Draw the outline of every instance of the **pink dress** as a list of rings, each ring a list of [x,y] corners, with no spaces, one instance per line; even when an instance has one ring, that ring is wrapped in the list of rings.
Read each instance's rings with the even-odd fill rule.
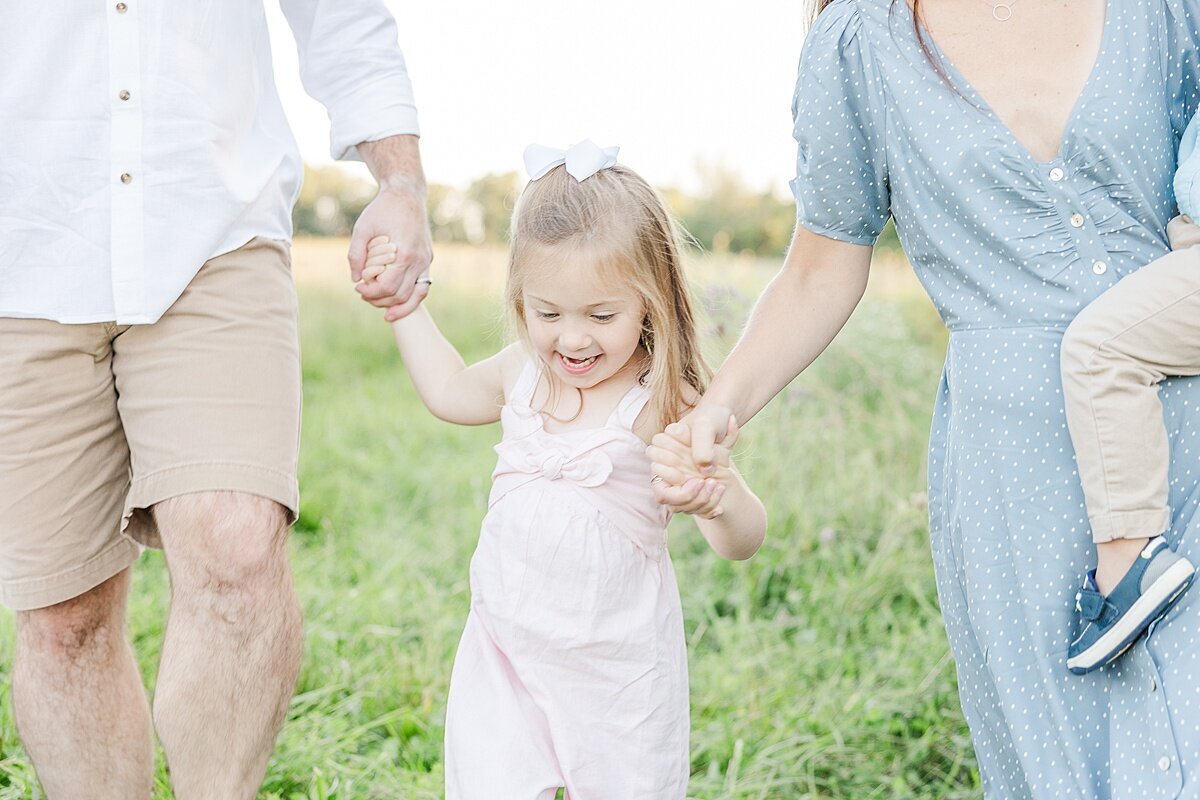
[[[671,800],[684,797],[689,770],[687,665],[679,593],[666,545],[667,510],[654,500],[644,443],[631,428],[649,398],[648,390],[636,385],[623,397],[603,427],[556,434],[545,431],[541,415],[529,406],[539,371],[531,362],[525,367],[501,412],[503,435],[488,510],[470,570],[472,605],[453,668],[446,721],[446,790],[448,800],[552,800],[560,786],[571,800]]]

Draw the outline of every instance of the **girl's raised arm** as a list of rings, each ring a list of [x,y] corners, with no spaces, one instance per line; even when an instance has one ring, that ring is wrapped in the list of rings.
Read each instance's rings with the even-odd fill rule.
[[[484,360],[468,366],[458,351],[445,337],[437,327],[426,307],[422,305],[407,316],[393,322],[392,327],[402,358],[421,399],[430,412],[444,421],[465,425],[487,424],[498,420],[504,401],[504,386],[519,372],[521,356],[515,344]]]
[[[521,357],[516,345],[511,345],[495,355],[468,367],[459,352],[442,334],[425,306],[421,305],[407,315],[392,322],[393,332],[402,358],[421,399],[430,412],[444,421],[466,425],[487,424],[498,420],[504,401],[504,388],[520,369]],[[376,237],[369,242],[363,274],[364,281],[374,281],[396,257],[396,246],[385,237]]]

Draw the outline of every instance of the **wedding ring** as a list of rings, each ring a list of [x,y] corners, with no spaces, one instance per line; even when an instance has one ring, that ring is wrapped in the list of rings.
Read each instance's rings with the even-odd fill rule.
[[[422,275],[415,279],[415,284],[420,285],[422,284],[430,286],[433,284],[432,278],[426,275]]]
[[[653,475],[650,481],[651,485],[656,485],[654,484],[662,483],[664,479],[658,475]]]

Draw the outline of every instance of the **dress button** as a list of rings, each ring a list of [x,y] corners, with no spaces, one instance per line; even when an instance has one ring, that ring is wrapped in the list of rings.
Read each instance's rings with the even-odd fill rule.
[[[118,2],[115,7],[115,9],[118,13],[123,14],[128,10],[127,4],[123,2]]]
[[[1171,765],[1171,760],[1167,757],[1162,757],[1158,762],[1158,766],[1160,770],[1165,771],[1169,770]]]
[[[1063,169],[1059,167],[1055,167],[1050,170],[1049,175],[1050,180],[1054,182],[1059,182],[1065,177],[1065,173]]]
[[[126,184],[130,184],[132,181],[132,175],[129,173],[123,173],[120,177],[121,183]]]
[[[119,99],[123,101],[128,101],[131,96],[130,92],[127,90],[121,90],[118,95]]]
[[[1108,268],[1106,263],[1103,261],[1095,261],[1092,267],[1092,271],[1097,275],[1102,275],[1106,273]]]
[[[1081,228],[1084,224],[1085,220],[1082,214],[1077,212],[1072,214],[1069,221],[1072,226],[1077,228]]]

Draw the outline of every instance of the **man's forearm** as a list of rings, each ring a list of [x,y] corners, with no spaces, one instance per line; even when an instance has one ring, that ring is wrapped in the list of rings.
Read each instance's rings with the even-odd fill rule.
[[[381,191],[400,188],[425,192],[425,179],[421,163],[419,149],[419,139],[416,135],[406,134],[387,137],[376,141],[366,142],[358,144],[358,150],[380,187]]]

